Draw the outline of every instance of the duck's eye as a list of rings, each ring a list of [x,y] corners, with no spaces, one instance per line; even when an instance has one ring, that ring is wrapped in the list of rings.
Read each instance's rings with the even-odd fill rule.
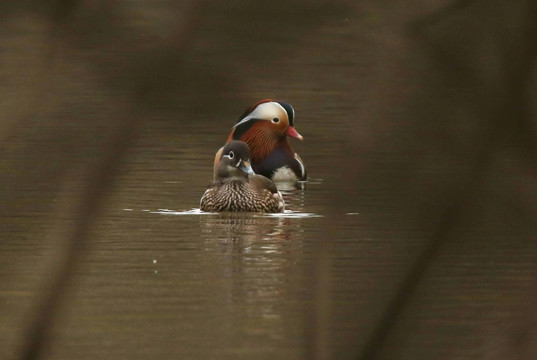
[[[232,159],[234,158],[234,152],[232,151],[230,151],[228,155],[229,158]]]
[[[280,122],[280,119],[276,117],[272,119],[272,122],[276,124]]]

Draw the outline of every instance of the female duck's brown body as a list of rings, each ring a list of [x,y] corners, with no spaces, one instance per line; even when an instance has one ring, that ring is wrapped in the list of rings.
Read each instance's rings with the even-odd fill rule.
[[[305,168],[301,159],[293,150],[287,140],[288,136],[303,140],[302,136],[294,129],[294,109],[288,104],[268,99],[259,102],[250,107],[240,118],[227,139],[227,143],[234,140],[240,140],[246,142],[249,146],[252,158],[252,166],[255,173],[263,175],[274,180],[304,180],[308,177]],[[214,167],[215,177],[222,150],[221,148],[216,154]]]
[[[225,146],[222,150],[221,158],[216,172],[217,178],[209,187],[204,194],[200,202],[200,209],[203,211],[214,212],[231,211],[254,212],[269,212],[271,213],[284,211],[284,200],[274,184],[271,180],[261,175],[255,175],[250,166],[250,154],[247,144],[241,141],[232,141]]]

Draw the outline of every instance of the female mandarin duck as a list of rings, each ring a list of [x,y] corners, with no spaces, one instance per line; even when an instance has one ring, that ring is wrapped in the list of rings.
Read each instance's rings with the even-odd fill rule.
[[[232,211],[255,212],[269,212],[271,213],[284,211],[284,201],[281,194],[271,180],[261,175],[255,175],[250,164],[250,151],[247,144],[241,141],[231,141],[223,147],[221,151],[222,155],[217,168],[217,178],[209,187],[201,198],[200,205],[200,210],[211,212]]]
[[[294,129],[294,110],[289,104],[268,99],[255,103],[240,117],[238,122],[234,125],[226,143],[236,139],[246,142],[250,149],[252,157],[252,166],[255,173],[263,175],[276,181],[290,181],[305,180],[307,176],[306,171],[301,159],[293,150],[287,140],[287,136],[302,140],[304,138]],[[222,147],[216,154],[214,165],[214,172],[215,178],[222,152]]]

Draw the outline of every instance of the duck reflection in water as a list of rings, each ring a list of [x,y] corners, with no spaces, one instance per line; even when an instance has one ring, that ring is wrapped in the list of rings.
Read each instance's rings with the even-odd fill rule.
[[[200,208],[202,211],[217,212],[227,211],[279,213],[284,211],[285,204],[282,195],[271,180],[261,175],[256,175],[253,171],[250,165],[250,152],[247,144],[241,141],[232,141],[225,145],[221,152],[217,170],[217,179],[211,184],[202,197],[200,203]]]
[[[268,245],[283,244],[290,240],[299,241],[303,232],[300,220],[282,217],[275,217],[237,212],[224,212],[217,215],[200,217],[200,224],[205,240],[209,244],[216,244],[237,246],[242,249],[246,249],[253,245],[264,249]]]
[[[216,215],[200,217],[200,225],[202,232],[202,246],[211,262],[210,269],[219,278],[218,287],[219,291],[232,306],[231,310],[240,315],[240,322],[255,324],[256,331],[262,332],[269,338],[282,335],[281,328],[289,319],[286,307],[278,306],[287,302],[291,294],[299,287],[294,280],[302,270],[300,262],[295,261],[303,256],[304,233],[301,227],[301,219],[274,217],[262,214],[236,213],[227,212]]]

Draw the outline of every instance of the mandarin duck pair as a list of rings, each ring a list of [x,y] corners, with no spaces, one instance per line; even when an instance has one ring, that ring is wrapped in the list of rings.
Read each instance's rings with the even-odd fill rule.
[[[306,180],[307,174],[301,159],[292,149],[286,137],[291,137],[303,140],[302,136],[294,129],[294,109],[288,104],[268,99],[257,103],[245,111],[233,127],[225,146],[219,149],[214,159],[214,180],[202,197],[199,208],[203,211],[215,212],[228,211],[263,212],[284,212],[284,200],[273,181],[291,181]]]

